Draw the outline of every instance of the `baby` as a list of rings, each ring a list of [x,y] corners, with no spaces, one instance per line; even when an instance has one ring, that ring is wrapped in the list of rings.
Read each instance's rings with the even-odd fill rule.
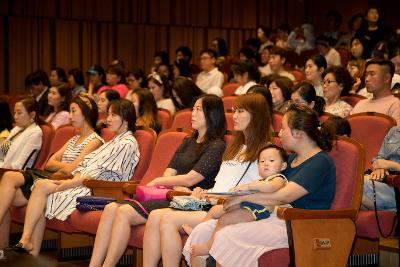
[[[287,168],[287,155],[283,148],[272,144],[269,144],[260,150],[258,158],[258,169],[260,177],[260,180],[246,184],[240,185],[233,188],[229,191],[254,190],[267,193],[279,190],[287,184],[287,180],[280,172]],[[194,245],[191,248],[191,255],[196,256],[207,255],[213,243],[215,233],[222,228],[228,225],[254,221],[268,218],[274,210],[275,206],[265,206],[248,202],[242,202],[234,208],[230,208],[229,211],[224,211],[223,205],[215,205],[207,214],[204,220],[205,221],[212,219],[218,219],[224,214],[223,220],[219,220],[214,232],[209,240],[205,243]],[[231,212],[237,209],[244,209],[249,212],[249,216],[239,216],[233,212]],[[192,230],[191,226],[184,224],[182,227],[186,233],[190,234]]]

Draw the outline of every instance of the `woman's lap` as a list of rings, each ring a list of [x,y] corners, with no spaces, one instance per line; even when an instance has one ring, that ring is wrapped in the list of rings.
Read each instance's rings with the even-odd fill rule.
[[[396,205],[395,198],[394,189],[386,184],[381,182],[375,181],[376,202],[378,211],[379,210],[396,210]],[[372,182],[369,175],[365,175],[364,178],[363,197],[368,198],[372,203],[373,201],[373,189]]]

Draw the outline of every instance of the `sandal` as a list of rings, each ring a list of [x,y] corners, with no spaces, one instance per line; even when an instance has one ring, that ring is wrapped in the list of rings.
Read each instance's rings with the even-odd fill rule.
[[[29,251],[23,247],[23,243],[19,242],[18,243],[14,245],[7,248],[7,250],[21,253],[29,253]]]

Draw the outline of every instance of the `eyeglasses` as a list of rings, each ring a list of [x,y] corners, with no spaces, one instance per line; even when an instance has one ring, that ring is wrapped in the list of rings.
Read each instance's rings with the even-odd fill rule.
[[[325,80],[321,81],[321,83],[322,86],[328,85],[328,87],[331,83],[335,83],[338,81],[330,80]]]

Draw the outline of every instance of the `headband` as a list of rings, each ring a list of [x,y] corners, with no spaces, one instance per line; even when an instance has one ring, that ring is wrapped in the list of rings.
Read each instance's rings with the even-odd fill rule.
[[[155,72],[154,72],[150,74],[149,74],[148,78],[150,79],[151,78],[155,80],[162,85],[163,85],[162,79],[161,79],[160,75]]]

